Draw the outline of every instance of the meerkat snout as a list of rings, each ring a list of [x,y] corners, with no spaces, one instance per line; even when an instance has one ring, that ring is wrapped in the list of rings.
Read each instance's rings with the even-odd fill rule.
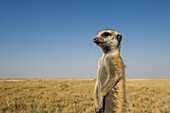
[[[98,43],[98,37],[94,37],[93,40],[95,43]]]
[[[103,37],[97,36],[93,38],[94,43],[96,43],[98,45],[102,44],[104,41],[102,38]]]

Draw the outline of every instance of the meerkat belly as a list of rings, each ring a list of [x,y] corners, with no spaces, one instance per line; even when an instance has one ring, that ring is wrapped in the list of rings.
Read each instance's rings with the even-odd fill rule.
[[[98,80],[100,84],[101,88],[102,87],[108,77],[108,74],[104,66],[102,67],[100,67],[98,75]]]

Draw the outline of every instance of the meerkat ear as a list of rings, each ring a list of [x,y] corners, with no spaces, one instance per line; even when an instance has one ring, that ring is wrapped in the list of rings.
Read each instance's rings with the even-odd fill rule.
[[[116,39],[117,37],[118,42],[120,43],[122,39],[122,35],[121,34],[117,34]]]

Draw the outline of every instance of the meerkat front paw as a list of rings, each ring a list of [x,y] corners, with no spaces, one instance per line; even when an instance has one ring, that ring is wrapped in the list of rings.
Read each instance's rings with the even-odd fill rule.
[[[95,108],[96,113],[100,113],[104,111],[104,98],[105,100],[104,96],[103,96],[99,94],[98,103],[96,107]]]
[[[100,113],[104,111],[103,105],[100,106],[100,105],[95,108],[96,113]]]

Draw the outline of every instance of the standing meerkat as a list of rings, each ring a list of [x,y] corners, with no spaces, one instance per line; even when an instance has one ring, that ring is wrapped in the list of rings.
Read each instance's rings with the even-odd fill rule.
[[[104,30],[100,32],[99,32],[97,36],[93,38],[93,40],[102,50],[103,51],[103,55],[99,61],[98,68],[98,75],[95,87],[95,107],[96,113],[102,113],[100,112],[109,113],[126,113],[126,94],[125,75],[125,65],[120,55],[120,51],[121,45],[122,35],[116,31],[110,30]]]

